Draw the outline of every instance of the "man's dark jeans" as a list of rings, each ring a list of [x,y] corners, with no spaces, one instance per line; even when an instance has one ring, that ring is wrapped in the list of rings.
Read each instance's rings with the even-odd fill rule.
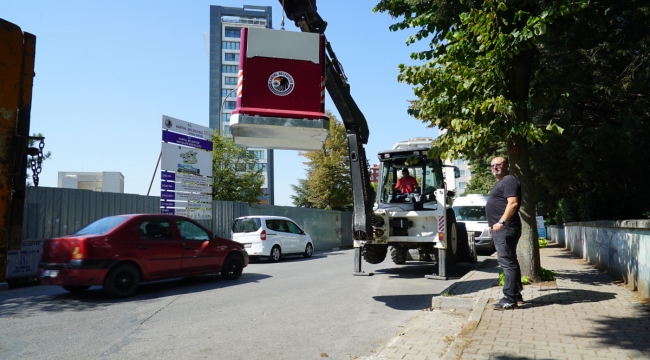
[[[505,274],[505,283],[503,288],[504,298],[512,302],[516,302],[516,296],[520,294],[523,287],[521,281],[521,272],[517,257],[516,250],[519,239],[521,235],[521,229],[515,229],[504,227],[496,233],[493,229],[492,234],[495,247],[497,251],[497,256],[498,262]]]

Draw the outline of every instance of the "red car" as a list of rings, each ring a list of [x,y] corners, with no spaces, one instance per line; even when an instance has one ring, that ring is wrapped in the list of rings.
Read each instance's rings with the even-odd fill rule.
[[[102,285],[107,295],[114,297],[126,297],[135,293],[140,283],[168,278],[221,272],[222,278],[229,280],[239,278],[244,268],[248,265],[249,259],[243,245],[237,242],[215,236],[208,230],[191,219],[180,216],[155,214],[109,216],[94,222],[71,235],[44,240],[39,267],[42,284],[60,285],[68,291],[77,292],[86,291],[90,286]]]

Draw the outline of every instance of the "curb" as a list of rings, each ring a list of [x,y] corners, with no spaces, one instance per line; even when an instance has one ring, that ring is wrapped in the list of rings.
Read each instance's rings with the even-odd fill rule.
[[[482,314],[489,300],[487,297],[481,297],[476,302],[466,324],[461,331],[456,337],[454,341],[451,343],[447,352],[443,358],[443,360],[455,360],[459,358],[467,345],[471,340],[471,335],[481,320]]]
[[[473,301],[472,313],[470,315],[465,325],[461,331],[450,345],[447,352],[443,358],[445,360],[454,360],[460,357],[464,349],[470,341],[471,335],[481,319],[484,310],[488,303],[489,299],[485,297],[481,297],[476,300],[473,298],[464,298]],[[442,291],[440,294],[449,293],[453,296],[453,288],[473,275],[479,270],[486,266],[488,262],[486,260],[492,259],[492,255],[488,259],[484,260],[480,266],[466,274],[461,278]],[[432,298],[432,305],[441,305],[441,300],[436,299],[441,297],[439,295]]]

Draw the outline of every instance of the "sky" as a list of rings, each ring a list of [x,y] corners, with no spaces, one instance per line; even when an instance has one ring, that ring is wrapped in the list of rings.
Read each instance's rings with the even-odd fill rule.
[[[204,126],[209,126],[209,60],[204,37],[209,31],[209,9],[211,5],[238,7],[249,5],[273,6],[273,27],[279,30],[282,17],[280,1],[274,0],[225,0],[203,1],[141,0],[137,1],[107,0],[0,0],[0,17],[37,37],[30,133],[42,133],[45,137],[45,151],[52,152],[52,157],[44,162],[39,186],[56,187],[58,172],[92,172],[115,171],[123,173],[125,193],[160,196],[160,169],[155,170],[161,148],[161,117],[166,115]],[[368,121],[370,135],[366,150],[370,165],[377,163],[377,152],[392,148],[395,143],[416,137],[437,137],[437,130],[407,115],[408,101],[414,99],[411,86],[397,81],[399,63],[414,64],[410,59],[411,52],[426,48],[425,42],[407,47],[406,39],[414,30],[391,32],[388,26],[396,21],[386,14],[371,12],[376,0],[330,0],[318,2],[318,13],[329,24],[325,33],[340,61],[349,80],[352,95]],[[305,158],[290,150],[275,150],[275,205],[291,206],[292,185],[298,185],[298,179],[305,178]],[[293,23],[285,18],[285,31],[299,31]],[[335,106],[328,97],[325,107],[338,116]]]

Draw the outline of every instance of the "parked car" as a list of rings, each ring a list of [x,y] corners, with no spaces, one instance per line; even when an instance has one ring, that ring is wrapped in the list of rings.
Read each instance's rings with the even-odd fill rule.
[[[292,220],[286,217],[272,216],[249,216],[238,218],[234,220],[232,228],[232,239],[244,245],[245,249],[250,257],[266,257],[272,262],[278,262],[282,256],[293,254],[302,255],[307,258],[312,256],[314,249],[313,243],[311,237],[304,231]]]
[[[40,277],[43,284],[58,285],[71,292],[79,292],[87,290],[90,286],[101,285],[106,293],[112,297],[126,297],[135,293],[140,283],[161,279],[220,272],[223,279],[230,280],[239,278],[250,260],[242,244],[230,240],[218,237],[196,222],[186,217],[160,214],[141,214],[137,215],[122,215],[105,217],[90,224],[71,235],[44,240],[39,267]]]
[[[469,194],[465,196],[457,198],[453,203],[453,207],[457,221],[465,223],[467,231],[474,234],[475,238],[475,243],[477,251],[483,251],[493,253],[495,250],[493,239],[488,232],[488,224],[486,216],[485,208],[487,201],[487,197],[479,194]]]

